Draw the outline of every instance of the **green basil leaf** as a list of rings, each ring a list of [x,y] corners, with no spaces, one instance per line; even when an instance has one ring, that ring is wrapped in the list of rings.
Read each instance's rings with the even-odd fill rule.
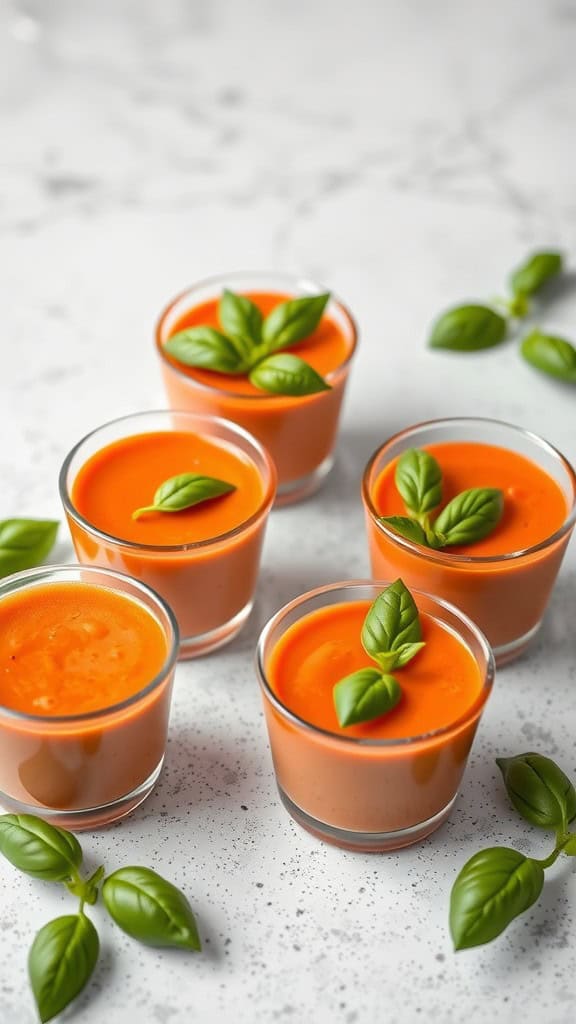
[[[413,598],[401,579],[398,579],[378,596],[370,608],[363,625],[361,637],[362,643],[368,655],[378,660],[381,656],[393,653],[398,654],[406,645],[420,644],[422,636],[418,610]]]
[[[0,852],[13,866],[33,877],[50,881],[65,881],[80,867],[83,858],[81,846],[75,836],[63,829],[52,825],[33,815],[21,814],[6,814],[0,816]]]
[[[108,912],[118,926],[130,936],[147,945],[163,947],[168,946],[200,951],[201,944],[193,912],[188,901],[182,892],[151,869],[144,867],[125,867],[113,873],[105,879],[102,890],[103,901]]]
[[[415,517],[422,516],[430,512],[440,504],[442,499],[442,471],[436,459],[427,452],[419,449],[409,449],[400,456],[395,471],[395,483],[410,515]]]
[[[225,374],[236,375],[244,373],[247,368],[246,362],[233,341],[218,331],[209,327],[199,326],[180,331],[169,338],[164,347],[166,352],[177,361],[186,366],[206,369]]]
[[[264,321],[262,331],[262,338],[269,352],[275,351],[292,346],[312,333],[318,326],[330,297],[330,293],[314,296],[308,296],[294,299],[281,303],[274,308]]]
[[[464,351],[474,351],[493,347],[504,341],[507,326],[505,318],[488,307],[477,305],[464,305],[448,311],[437,320],[433,327],[429,342],[430,347]]]
[[[437,546],[441,547],[473,543],[489,535],[497,525],[502,516],[504,508],[504,496],[502,490],[491,488],[471,488],[459,494],[446,505],[434,523],[434,531],[438,538]]]
[[[58,521],[48,520],[40,520],[20,518],[0,521],[0,577],[24,570],[38,565],[47,557],[54,545],[59,525]]]
[[[563,853],[569,856],[576,856],[576,834],[571,834],[568,840],[563,848]]]
[[[576,790],[571,781],[553,760],[536,753],[529,752],[508,758],[497,758],[496,762],[501,771],[508,795],[513,805],[523,818],[532,824],[545,829],[558,830],[565,830],[569,822],[576,818]]]
[[[345,677],[334,686],[333,693],[334,704],[340,726],[344,727],[374,719],[392,710],[402,697],[401,689],[396,679],[390,675],[384,675],[374,668],[365,668]]]
[[[250,351],[260,344],[261,340],[263,319],[261,311],[247,296],[240,295],[225,288],[219,303],[219,320],[224,333],[229,337],[239,342],[245,355],[249,356]]]
[[[450,904],[450,927],[455,949],[469,948],[489,942],[501,934],[514,918],[526,910],[537,900],[543,887],[544,873],[540,864],[510,848],[497,847],[484,850],[476,854],[464,865],[453,886]]]
[[[383,672],[389,672],[397,668],[403,667],[413,659],[425,645],[423,641],[415,643],[406,643],[402,645],[396,650],[390,652],[373,655]]]
[[[153,504],[139,508],[132,513],[132,518],[137,519],[145,512],[176,512],[189,508],[198,504],[224,495],[236,490],[236,486],[224,481],[202,475],[186,473],[167,479],[157,490],[154,496]]]
[[[298,396],[304,396],[330,390],[330,385],[307,363],[294,355],[281,353],[269,356],[257,364],[250,373],[250,381],[257,387],[272,394]]]
[[[83,989],[93,973],[99,954],[99,940],[95,927],[84,914],[61,916],[48,923],[37,933],[29,954],[28,967],[31,984],[41,1021],[49,1021],[63,1010]]]
[[[576,384],[576,347],[563,338],[545,334],[535,329],[523,339],[520,350],[522,355],[527,362],[539,370],[549,375]]]
[[[534,294],[547,282],[561,273],[563,266],[562,254],[557,251],[542,251],[533,254],[518,268],[511,274],[510,279],[511,288],[515,293],[529,296]]]
[[[386,517],[379,517],[379,522],[388,526],[399,534],[412,542],[420,544],[424,546],[428,546],[427,536],[420,524],[413,519],[401,516],[388,516]]]

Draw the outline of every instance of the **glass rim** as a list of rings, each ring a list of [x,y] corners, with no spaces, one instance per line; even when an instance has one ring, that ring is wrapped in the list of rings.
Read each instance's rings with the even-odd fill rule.
[[[549,442],[536,433],[507,422],[487,417],[447,417],[419,422],[392,435],[373,452],[363,472],[361,490],[363,502],[376,528],[392,542],[424,559],[446,565],[485,565],[508,562],[535,554],[546,549],[563,538],[576,523],[576,471],[566,457]],[[545,450],[564,467],[571,481],[573,490],[572,504],[564,521],[554,533],[535,544],[523,549],[495,555],[459,555],[427,548],[402,536],[381,522],[370,492],[369,479],[374,465],[384,450],[394,442],[409,437],[423,428],[459,424],[465,425],[478,424],[488,424],[503,428],[527,439]]]
[[[414,736],[395,739],[372,739],[364,737],[346,736],[317,726],[303,719],[284,704],[273,690],[268,680],[264,664],[264,648],[272,631],[287,616],[301,605],[315,598],[337,591],[349,591],[370,588],[379,592],[390,585],[390,581],[377,581],[366,579],[357,579],[324,585],[304,593],[281,607],[267,622],[260,633],[255,654],[255,663],[258,680],[266,697],[279,713],[286,719],[316,736],[353,747],[372,748],[402,748],[429,742],[456,731],[474,719],[476,714],[480,714],[491,692],[495,675],[495,661],[491,646],[479,627],[457,607],[431,594],[414,588],[410,590],[414,598],[423,597],[455,617],[459,623],[469,630],[477,641],[486,660],[486,666],[481,690],[467,711],[448,725]],[[466,646],[478,666],[478,659],[459,633],[459,638]]]
[[[297,287],[318,289],[322,292],[330,291],[330,300],[340,309],[352,333],[352,343],[348,355],[338,366],[324,374],[324,378],[329,382],[336,380],[347,370],[354,356],[358,344],[359,332],[357,323],[347,305],[332,291],[312,279],[288,272],[272,271],[247,270],[215,274],[199,280],[181,291],[164,306],[156,322],[154,334],[157,351],[162,362],[190,385],[210,394],[237,400],[249,402],[267,401],[290,398],[295,402],[301,402],[303,398],[315,398],[319,395],[297,396],[275,395],[263,392],[259,394],[244,394],[204,383],[185,372],[168,357],[164,350],[165,343],[161,339],[162,329],[167,317],[178,304],[197,289],[218,285],[223,281],[238,279],[252,275],[277,281],[281,277],[291,278]]]
[[[178,657],[180,636],[177,621],[171,607],[153,588],[125,573],[94,565],[90,566],[79,563],[59,563],[39,566],[0,579],[0,601],[10,594],[25,590],[38,579],[50,586],[50,577],[57,577],[74,571],[127,581],[149,601],[155,606],[153,611],[143,602],[147,610],[155,619],[167,640],[168,650],[166,658],[161,668],[147,685],[120,702],[80,714],[54,716],[33,714],[8,708],[0,703],[0,716],[22,722],[43,723],[48,731],[54,725],[97,722],[137,704],[159,688],[174,670]],[[161,621],[157,613],[158,607],[167,619],[169,631]],[[128,601],[135,599],[124,592],[111,587],[116,592],[127,597]]]
[[[276,491],[277,473],[272,459],[267,450],[255,437],[242,427],[235,423],[222,417],[216,417],[184,410],[157,409],[142,411],[125,415],[106,422],[82,437],[67,454],[61,467],[58,479],[59,494],[66,514],[78,524],[100,539],[129,550],[163,554],[173,554],[203,549],[227,541],[251,528],[259,519],[266,515],[273,503]],[[101,530],[80,513],[74,504],[68,486],[67,477],[69,468],[74,457],[85,443],[107,428],[133,420],[156,415],[185,417],[190,421],[194,420],[223,427],[231,434],[248,442],[263,460],[268,470],[268,483],[259,506],[249,517],[233,528],[217,536],[175,545],[160,545],[127,540]],[[260,477],[262,475],[256,465]]]

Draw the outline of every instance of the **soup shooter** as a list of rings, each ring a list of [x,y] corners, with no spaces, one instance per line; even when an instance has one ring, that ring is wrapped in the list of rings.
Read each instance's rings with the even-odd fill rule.
[[[177,627],[170,609],[150,589],[124,576],[104,569],[52,566],[12,575],[0,582],[0,804],[17,813],[36,813],[57,824],[73,828],[94,828],[129,812],[149,795],[161,770],[165,751],[173,674],[178,644]]]
[[[61,493],[79,562],[109,565],[145,582],[165,598],[175,613],[181,636],[180,656],[188,657],[207,652],[231,639],[241,629],[251,610],[256,586],[266,522],[275,494],[275,469],[266,451],[242,429],[225,421],[183,413],[156,412],[134,415],[108,424],[83,439],[68,456],[61,471]]]
[[[239,273],[203,281],[176,298],[163,313],[157,326],[156,341],[169,403],[174,408],[223,417],[238,423],[260,440],[270,452],[278,469],[278,504],[295,501],[314,491],[332,467],[340,410],[357,336],[355,323],[344,305],[323,290],[286,275],[270,273]]]
[[[393,584],[340,583],[309,592],[283,608],[265,627],[258,646],[257,666],[280,798],[296,821],[321,838],[352,850],[381,851],[399,848],[424,838],[444,822],[455,799],[476,729],[493,682],[493,657],[481,632],[460,611],[428,595],[409,591],[400,579]]]
[[[373,455],[364,474],[363,493],[373,577],[401,574],[407,585],[432,592],[461,608],[483,630],[494,650],[498,665],[519,656],[538,630],[576,519],[576,476],[572,467],[551,445],[531,433],[498,421],[475,419],[452,419],[420,424],[392,437]]]

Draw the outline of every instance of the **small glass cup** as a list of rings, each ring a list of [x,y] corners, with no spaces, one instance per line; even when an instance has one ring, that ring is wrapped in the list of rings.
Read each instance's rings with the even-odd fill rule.
[[[189,658],[204,654],[232,640],[243,627],[252,609],[267,519],[274,499],[276,478],[274,466],[266,450],[244,430],[231,422],[185,412],[154,411],[131,415],[105,424],[82,439],[65,458],[60,474],[60,492],[78,560],[84,564],[109,565],[147,583],[168,602],[175,613],[181,635],[180,658]],[[187,431],[205,436],[237,449],[255,465],[262,480],[264,495],[256,512],[237,527],[213,538],[184,544],[159,546],[128,541],[102,532],[81,515],[74,505],[72,497],[74,481],[79,470],[91,455],[117,440],[143,432]]]
[[[289,710],[274,693],[267,676],[267,661],[276,644],[293,623],[317,609],[349,601],[374,601],[388,582],[354,581],[329,585],[304,594],[282,608],[265,626],[258,643],[256,661],[277,784],[282,803],[297,822],[320,839],[350,850],[385,853],[420,841],[444,824],[454,803],[480,717],[493,685],[494,659],[484,636],[462,612],[433,596],[413,591],[419,610],[436,618],[454,632],[472,653],[484,682],[480,693],[465,715],[446,727],[414,737],[395,740],[357,738],[332,733],[312,725]]]
[[[91,584],[111,589],[144,606],[163,631],[167,646],[166,660],[159,673],[139,692],[117,704],[88,713],[63,716],[38,716],[0,707],[0,804],[11,813],[38,814],[55,825],[76,830],[99,828],[131,812],[149,796],[161,772],[165,754],[173,678],[178,648],[178,628],[171,610],[161,598],[145,585],[113,570],[75,565],[50,565],[11,575],[0,581],[0,602],[11,594],[57,583]]]
[[[431,591],[463,610],[483,631],[492,647],[498,667],[520,656],[538,631],[576,519],[576,473],[566,459],[545,440],[526,430],[500,421],[478,418],[451,418],[418,424],[394,435],[373,454],[365,469],[362,488],[372,572],[375,578],[400,576],[408,587]],[[476,442],[507,448],[531,460],[556,481],[566,498],[569,511],[563,524],[553,535],[531,547],[502,555],[477,557],[427,549],[401,536],[380,521],[372,496],[375,483],[384,467],[408,449],[449,441]]]
[[[240,293],[263,292],[286,294],[295,297],[319,294],[327,290],[321,286],[295,276],[278,272],[237,272],[213,277],[197,283],[175,298],[162,313],[156,326],[156,344],[166,392],[171,407],[225,418],[239,424],[256,437],[272,455],[278,472],[277,506],[298,501],[316,491],[332,467],[341,407],[351,363],[357,343],[357,327],[348,309],[333,296],[325,310],[339,328],[348,344],[348,354],[342,364],[324,375],[332,390],[304,397],[236,393],[200,382],[166,355],[164,346],[182,316],[205,301],[219,297],[225,287]]]

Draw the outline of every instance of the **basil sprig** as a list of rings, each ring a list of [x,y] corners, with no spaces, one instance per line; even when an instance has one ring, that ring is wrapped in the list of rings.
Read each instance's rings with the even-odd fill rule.
[[[378,596],[369,609],[363,624],[361,636],[362,644],[366,652],[377,664],[379,668],[365,667],[341,679],[333,688],[333,698],[338,721],[341,727],[372,720],[392,710],[401,699],[402,691],[398,682],[391,672],[406,665],[424,647],[418,610],[412,596],[402,581],[398,579]]]
[[[54,545],[59,525],[58,521],[15,518],[0,521],[0,577],[24,570],[39,565],[48,556]]]
[[[569,779],[554,761],[536,753],[525,753],[514,757],[497,759],[511,802],[526,821],[556,833],[555,847],[547,858],[540,859],[532,858],[507,847],[488,848],[474,855],[462,868],[453,885],[450,902],[450,929],[456,950],[468,948],[489,942],[501,934],[512,921],[534,904],[542,891],[546,870],[562,853],[576,857],[576,832],[567,832],[569,822],[576,817],[576,790]]]
[[[460,493],[447,504],[433,522],[430,515],[442,501],[442,471],[437,461],[429,453],[419,449],[409,449],[399,458],[395,472],[395,484],[404,502],[408,516],[381,516],[378,520],[411,541],[435,549],[473,543],[489,535],[499,523],[504,511],[504,494],[499,488],[471,488]]]
[[[576,347],[564,338],[546,334],[538,330],[532,330],[523,340],[520,349],[522,356],[530,365],[552,377],[572,383],[576,383]]]
[[[198,474],[185,473],[170,478],[160,485],[156,491],[151,505],[139,508],[132,513],[132,518],[137,519],[144,514],[150,512],[175,512],[187,509],[205,501],[219,497],[232,492],[236,490],[236,486],[224,481]]]
[[[80,874],[83,858],[81,846],[74,835],[33,815],[8,815],[0,815],[0,852],[17,868],[35,878],[63,883],[68,891],[79,900],[78,913],[55,918],[42,927],[33,941],[28,960],[29,977],[41,1021],[49,1021],[67,1007],[85,987],[93,974],[99,955],[99,938],[95,927],[85,912],[85,905],[96,905],[105,871],[100,865],[88,879]],[[201,943],[193,912],[184,894],[171,883],[147,867],[128,867],[117,870],[105,879],[101,889],[105,908],[113,920],[130,936],[145,944],[160,947],[177,947],[195,951],[201,951]]]
[[[258,307],[248,297],[225,289],[219,302],[218,314],[221,331],[205,326],[188,328],[174,334],[165,344],[166,352],[183,365],[206,369],[229,375],[247,375],[256,387],[271,394],[297,396],[311,395],[330,389],[330,385],[305,361],[294,355],[274,355],[281,350],[290,348],[314,332],[318,326],[330,297],[329,293],[293,299],[280,303],[264,318]]]

